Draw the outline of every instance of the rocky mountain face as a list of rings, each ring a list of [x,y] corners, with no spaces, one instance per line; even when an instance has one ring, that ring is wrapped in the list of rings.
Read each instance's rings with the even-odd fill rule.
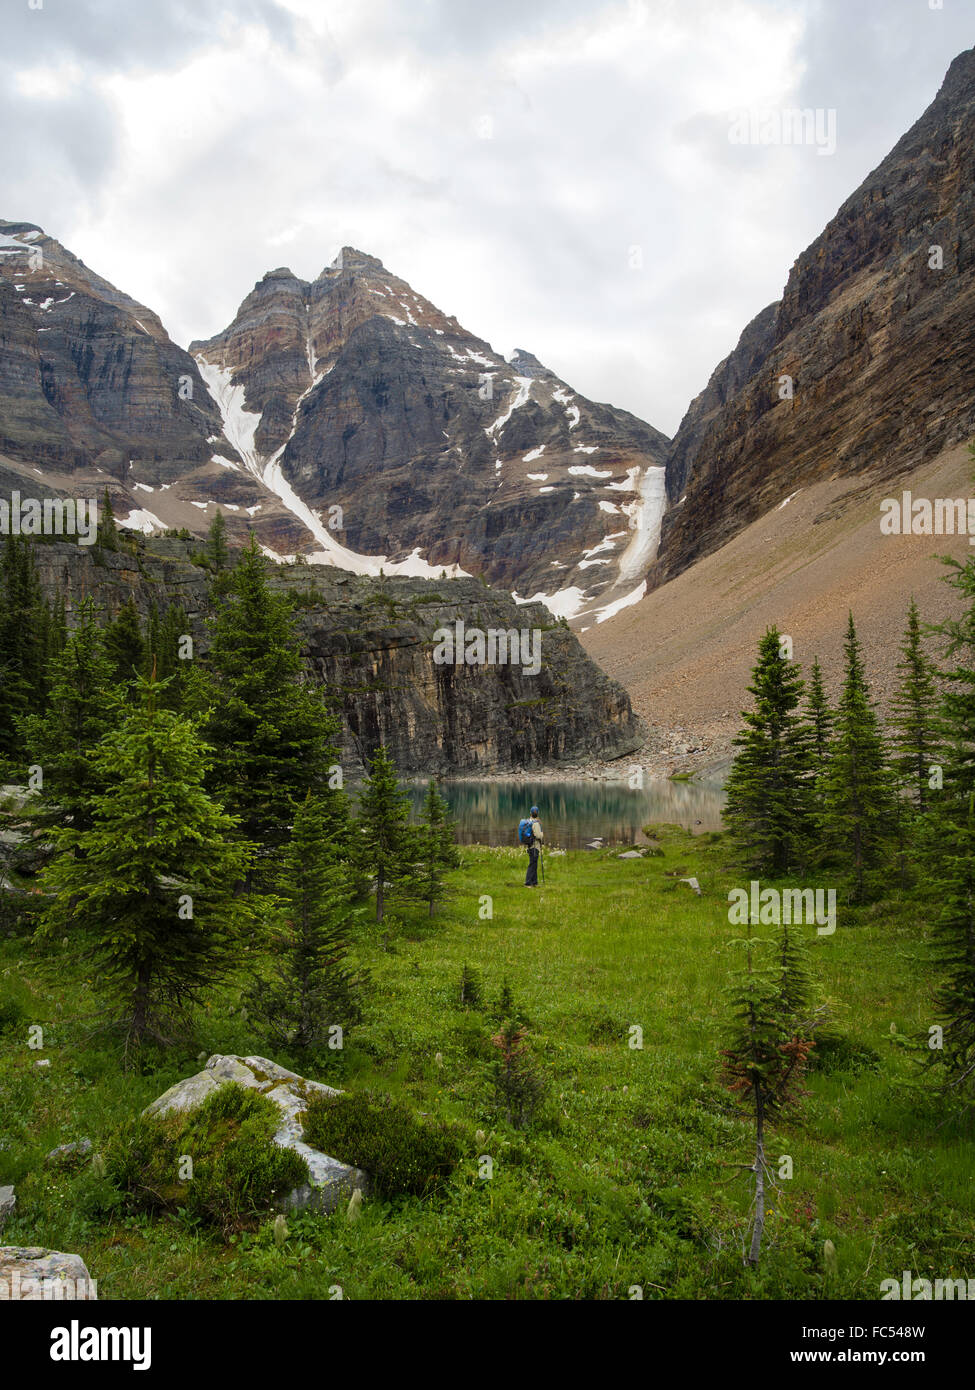
[[[553,621],[550,611],[539,603],[522,605],[472,579],[375,578],[350,574],[335,567],[271,566],[271,584],[296,594],[308,674],[327,688],[343,712],[342,766],[353,776],[382,742],[402,772],[429,775],[488,772],[552,766],[594,757],[612,759],[639,749],[646,733],[622,687],[604,675],[584,653],[573,633]],[[47,595],[63,594],[69,604],[94,591],[110,616],[132,595],[144,615],[152,603],[180,602],[188,614],[197,654],[204,656],[208,648],[206,619],[214,609],[209,572],[191,559],[196,546],[178,539],[134,537],[134,547],[100,553],[66,542],[38,545],[35,553],[42,585]],[[455,631],[458,619],[470,628],[537,630],[538,673],[525,670],[535,663],[457,664],[437,660],[440,629]]]
[[[689,408],[666,461],[669,509],[649,587],[656,587],[729,541],[738,531],[803,488],[834,477],[862,477],[865,486],[908,473],[975,429],[975,49],[955,59],[934,102],[793,266],[781,302],[764,310],[745,330],[737,346]]]
[[[594,597],[616,577],[619,560],[639,532],[642,477],[665,461],[666,437],[628,413],[583,399],[529,353],[517,351],[508,362],[367,255],[345,247],[335,262],[309,283],[283,268],[269,272],[243,302],[234,321],[222,334],[190,347],[224,415],[224,435],[246,469],[280,496],[301,499],[303,518],[264,541],[278,551],[309,550],[316,558],[344,560],[336,545],[361,555],[383,555],[403,565],[423,559],[430,572],[474,573],[527,596],[571,590]]]
[[[667,438],[631,414],[583,399],[527,351],[506,360],[369,256],[348,247],[313,282],[303,281],[286,268],[271,271],[253,288],[227,330],[184,351],[170,340],[156,314],[119,291],[32,223],[0,222],[0,484],[98,497],[106,486],[122,523],[148,533],[184,528],[201,535],[219,506],[238,539],[252,528],[271,555],[302,555],[361,574],[476,575],[527,598],[548,595],[555,612],[570,614],[637,569],[660,515],[653,480],[662,474]]]
[[[194,360],[170,340],[155,313],[115,289],[35,225],[0,221],[0,451],[16,459],[65,472],[98,469],[118,484],[128,485],[132,467],[147,463],[170,482],[211,457],[209,438],[222,431],[221,413],[205,389]]]

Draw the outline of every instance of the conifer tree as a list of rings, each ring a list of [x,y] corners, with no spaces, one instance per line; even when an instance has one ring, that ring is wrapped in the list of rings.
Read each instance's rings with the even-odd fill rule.
[[[189,619],[181,604],[170,602],[161,618],[155,605],[151,606],[147,628],[146,663],[150,670],[154,664],[159,681],[168,681],[163,699],[167,707],[178,711],[183,707],[186,677],[189,669],[188,658],[181,655],[186,637],[192,637]]]
[[[941,1066],[947,1087],[970,1104],[975,1098],[975,557],[962,564],[951,558],[944,560],[950,571],[946,580],[966,604],[961,617],[944,622],[937,630],[946,640],[945,658],[953,663],[942,671],[941,722],[944,764],[942,789],[930,791],[924,823],[924,855],[930,891],[938,907],[934,927],[934,948],[939,977],[934,998],[944,1033],[942,1049],[931,1049],[930,1061]]]
[[[328,808],[309,794],[296,810],[293,831],[275,887],[277,901],[270,930],[271,976],[255,983],[250,994],[251,1010],[275,1039],[287,1046],[307,1049],[342,1038],[361,1017],[361,994],[365,977],[350,964],[351,929],[356,916],[364,910],[350,907],[351,884],[347,868],[336,856]]]
[[[23,763],[23,741],[20,731],[21,720],[30,713],[42,711],[46,705],[46,683],[45,662],[49,640],[47,608],[42,596],[31,539],[8,534],[0,563],[0,758],[19,768]]]
[[[51,617],[49,627],[47,649],[47,662],[49,663],[63,653],[68,637],[64,595],[60,592],[51,607]]]
[[[942,1065],[947,1089],[955,1091],[970,1104],[975,1104],[975,799],[972,795],[965,814],[941,815],[935,818],[938,838],[937,864],[940,910],[935,920],[933,936],[935,957],[939,978],[935,993],[935,1004],[943,1030],[942,1048],[931,1050],[931,1061]]]
[[[124,687],[129,687],[144,671],[146,656],[146,643],[143,636],[141,618],[133,596],[131,593],[120,609],[117,616],[107,627],[105,633],[105,649],[113,666],[115,682]]]
[[[833,714],[829,707],[824,688],[822,673],[818,658],[815,658],[811,667],[808,700],[808,714],[813,733],[812,746],[820,770],[827,762],[829,745],[833,724]]]
[[[52,660],[49,670],[50,697],[47,712],[30,716],[24,722],[30,762],[43,768],[42,798],[47,811],[43,819],[57,818],[79,831],[91,828],[93,798],[105,789],[95,766],[95,755],[100,740],[117,722],[119,712],[113,664],[107,655],[93,600],[88,596],[78,606],[75,626],[61,654]]]
[[[812,1046],[811,1031],[801,1016],[808,1003],[808,981],[797,933],[780,936],[776,959],[761,964],[757,959],[759,952],[769,952],[774,943],[752,938],[749,928],[749,937],[733,944],[746,951],[745,967],[734,975],[728,994],[733,1017],[728,1046],[721,1051],[723,1080],[740,1104],[750,1113],[754,1123],[754,1159],[747,1167],[753,1173],[756,1212],[745,1262],[755,1266],[759,1261],[766,1214],[766,1185],[768,1170],[765,1154],[766,1129],[769,1121],[800,1097],[799,1085]]]
[[[105,789],[91,801],[92,823],[89,829],[64,828],[56,834],[56,858],[44,873],[45,884],[57,892],[43,919],[42,933],[50,937],[69,936],[91,967],[93,988],[105,997],[125,1030],[127,1041],[138,1045],[150,1037],[165,1042],[172,1023],[229,969],[238,936],[251,919],[245,899],[235,896],[234,887],[246,871],[247,848],[230,837],[235,823],[207,795],[203,785],[207,750],[194,723],[160,707],[158,682],[139,676],[138,702],[103,739],[93,755],[95,774]]]
[[[950,557],[944,561],[950,573],[944,577],[965,603],[965,610],[959,618],[946,620],[934,630],[945,640],[945,660],[954,663],[940,670],[943,683],[940,703],[942,740],[945,745],[944,788],[931,803],[953,806],[960,820],[966,815],[968,801],[975,789],[975,558],[970,557],[963,565]]]
[[[891,703],[894,754],[892,764],[896,780],[922,815],[926,808],[930,793],[928,785],[931,765],[939,760],[936,720],[937,690],[933,664],[924,652],[918,608],[912,596],[908,611],[907,625],[897,669],[901,673],[899,684]]]
[[[216,572],[226,569],[229,563],[229,552],[226,539],[226,523],[222,511],[218,508],[210,525],[208,532],[206,552],[210,559]]]
[[[400,789],[394,766],[385,748],[381,745],[368,763],[369,771],[360,800],[358,820],[361,832],[363,862],[375,881],[377,923],[383,920],[385,902],[391,886],[403,883],[412,876],[415,853],[415,837],[409,822],[410,802]]]
[[[863,668],[860,645],[851,612],[845,640],[845,680],[837,709],[828,765],[823,781],[822,829],[837,859],[851,872],[853,901],[863,901],[866,895],[866,872],[880,863],[896,827],[896,805],[882,737]]]
[[[774,627],[762,637],[749,691],[754,697],[753,709],[743,712],[746,728],[733,742],[741,751],[736,755],[727,784],[727,801],[723,814],[743,863],[754,871],[782,874],[803,859],[811,828],[812,802],[810,775],[812,764],[809,728],[796,712],[804,690],[798,666],[781,655],[781,636]]]
[[[448,869],[457,867],[459,860],[455,840],[455,831],[448,804],[439,793],[435,782],[430,780],[420,813],[420,822],[416,834],[416,885],[418,893],[429,905],[429,914],[433,916],[435,904],[445,895],[444,874]]]
[[[266,561],[253,538],[227,579],[227,588],[215,619],[210,624],[211,644],[206,667],[195,661],[187,679],[187,707],[206,715],[205,736],[215,750],[210,785],[216,798],[239,820],[241,837],[258,845],[262,858],[272,857],[288,840],[294,799],[302,799],[309,791],[331,805],[334,820],[341,822],[345,798],[329,787],[329,768],[334,762],[338,722],[326,708],[321,689],[302,682],[304,667],[291,599],[270,590]]]
[[[118,551],[119,541],[117,526],[109,493],[107,487],[103,494],[101,513],[98,519],[96,534],[96,547],[102,550],[114,552]]]

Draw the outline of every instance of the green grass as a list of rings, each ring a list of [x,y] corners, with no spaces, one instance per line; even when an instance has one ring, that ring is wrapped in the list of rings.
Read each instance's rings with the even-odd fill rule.
[[[727,851],[719,837],[691,838],[671,828],[657,831],[664,855],[622,862],[612,850],[547,858],[545,887],[526,891],[522,851],[466,849],[448,902],[431,921],[421,908],[396,906],[393,926],[364,928],[358,951],[373,976],[365,1023],[316,1065],[275,1051],[273,1059],[332,1084],[390,1094],[426,1119],[455,1122],[470,1139],[464,1158],[442,1188],[423,1197],[367,1198],[358,1217],[288,1216],[289,1236],[278,1248],[269,1216],[230,1236],[183,1212],[155,1217],[112,1208],[92,1192],[92,1175],[50,1172],[41,1161],[52,1146],[87,1135],[102,1149],[111,1131],[212,1052],[269,1053],[237,1009],[247,972],[204,1010],[192,1042],[147,1059],[144,1075],[122,1070],[115,1044],[97,1029],[97,999],[77,966],[37,956],[23,938],[0,944],[0,996],[18,1004],[0,1038],[0,1182],[16,1182],[19,1207],[2,1240],[78,1251],[107,1298],[330,1298],[455,1298],[624,1298],[639,1284],[646,1298],[877,1298],[886,1276],[975,1276],[971,1127],[947,1117],[902,1042],[932,1022],[927,929],[903,903],[884,903],[841,918],[835,936],[808,935],[814,978],[831,1011],[830,1030],[845,1039],[809,1077],[803,1109],[771,1130],[768,1157],[792,1156],[793,1178],[777,1182],[760,1269],[743,1268],[740,1243],[751,1199],[738,1164],[751,1161],[749,1126],[715,1078],[724,1025],[722,994],[731,967]],[[505,1125],[494,1104],[494,1001],[507,977],[548,1092],[530,1130]],[[462,1008],[458,987],[465,963],[482,977],[483,1008]],[[838,1270],[827,1282],[821,1251],[827,1237],[837,1246]],[[30,1022],[45,1027],[43,1052],[25,1046]],[[692,873],[703,886],[701,898],[677,880]],[[628,1046],[632,1025],[642,1028],[642,1050]],[[493,917],[479,917],[485,894],[492,898]]]

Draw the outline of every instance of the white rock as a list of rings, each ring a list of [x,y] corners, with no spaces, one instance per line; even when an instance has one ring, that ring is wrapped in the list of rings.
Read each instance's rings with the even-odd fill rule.
[[[11,1186],[0,1186],[0,1226],[2,1226],[7,1217],[13,1215],[16,1205],[15,1187]]]
[[[97,1301],[97,1288],[80,1256],[38,1247],[0,1247],[0,1301],[46,1300],[69,1301]]]
[[[298,1153],[308,1165],[310,1182],[288,1193],[281,1204],[287,1209],[313,1208],[327,1212],[335,1209],[341,1198],[358,1189],[368,1190],[368,1177],[362,1170],[345,1164],[312,1148],[304,1142],[302,1116],[312,1095],[335,1096],[342,1093],[319,1082],[303,1078],[266,1058],[216,1054],[209,1058],[203,1071],[177,1083],[146,1108],[143,1114],[156,1116],[194,1108],[222,1085],[232,1082],[257,1090],[274,1101],[281,1111],[281,1123],[273,1138],[275,1143]]]
[[[690,877],[686,878],[682,878],[678,881],[687,883],[697,895],[701,895],[701,889],[696,877]]]

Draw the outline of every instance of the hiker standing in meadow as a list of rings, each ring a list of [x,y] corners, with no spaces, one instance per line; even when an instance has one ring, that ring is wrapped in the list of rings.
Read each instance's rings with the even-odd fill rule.
[[[522,820],[519,824],[519,841],[526,846],[529,858],[525,882],[525,886],[538,886],[538,864],[544,835],[538,818],[539,810],[538,806],[532,806],[530,814],[530,818]]]

